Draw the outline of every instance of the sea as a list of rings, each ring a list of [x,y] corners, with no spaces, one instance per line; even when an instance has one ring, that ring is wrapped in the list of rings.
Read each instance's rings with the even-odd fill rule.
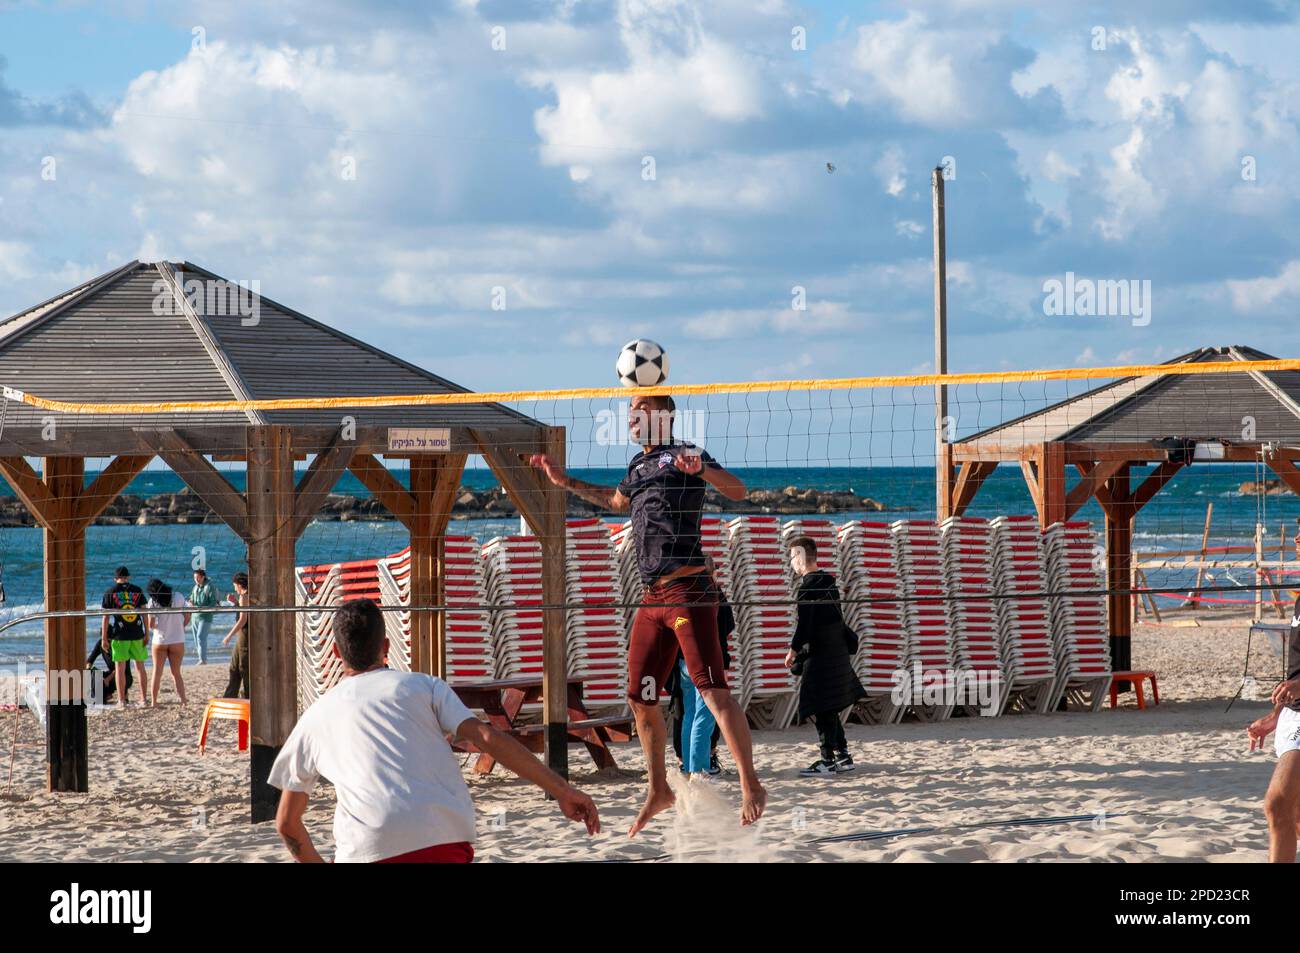
[[[1138,515],[1133,546],[1137,552],[1199,549],[1208,505],[1214,504],[1210,545],[1252,545],[1257,521],[1263,522],[1269,544],[1294,537],[1300,513],[1300,498],[1290,495],[1260,497],[1239,493],[1241,483],[1264,478],[1255,465],[1216,464],[1186,468]],[[87,607],[98,607],[116,566],[126,564],[139,586],[155,576],[188,593],[192,561],[201,546],[207,569],[223,595],[230,591],[230,575],[246,568],[246,546],[223,524],[132,526],[91,526],[87,532]],[[935,511],[934,470],[929,467],[767,467],[734,469],[750,489],[780,490],[786,486],[847,491],[885,503],[887,511],[835,513],[827,517],[837,522],[853,520],[933,519]],[[35,528],[0,528],[0,579],[4,593],[0,617],[0,662],[37,661],[43,654],[43,624],[22,619],[42,610],[43,566],[41,530]],[[396,521],[364,522],[311,523],[297,544],[296,564],[313,565],[388,555],[407,546],[407,531]],[[999,467],[978,492],[967,515],[987,517],[1033,513],[1033,505],[1018,467]],[[453,519],[447,532],[486,539],[520,532],[518,517]],[[141,496],[182,491],[184,485],[172,472],[160,470],[143,472],[124,492]],[[1168,570],[1149,574],[1149,583],[1155,587],[1191,585],[1195,572]],[[574,469],[574,475],[591,482],[613,485],[622,477],[621,469]],[[490,469],[466,469],[463,484],[483,491],[498,484]],[[209,643],[220,658],[219,639],[234,621],[233,613],[218,615]],[[1207,584],[1250,584],[1249,572],[1214,572]],[[365,498],[369,493],[349,474],[341,478],[334,492]],[[1102,513],[1093,500],[1076,517],[1102,528]],[[232,471],[227,477],[241,490],[242,473]],[[394,469],[392,474],[405,483],[406,469]],[[97,618],[88,627],[88,641],[98,629]],[[8,486],[0,483],[0,496],[12,493]],[[1249,593],[1228,595],[1250,602]]]

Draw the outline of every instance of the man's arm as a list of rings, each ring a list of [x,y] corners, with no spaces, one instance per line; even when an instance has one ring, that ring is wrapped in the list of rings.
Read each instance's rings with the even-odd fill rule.
[[[736,476],[715,463],[705,463],[702,457],[697,452],[684,452],[678,455],[676,463],[677,467],[686,473],[699,476],[715,488],[722,495],[728,499],[735,501],[744,500],[746,491],[744,483]]]
[[[277,833],[296,861],[302,863],[324,863],[323,859],[316,850],[309,833],[302,821],[309,799],[308,793],[285,790],[281,795],[275,821]]]
[[[573,478],[567,474],[565,470],[554,463],[545,454],[535,454],[530,457],[530,464],[543,470],[552,483],[568,491],[593,504],[614,512],[622,512],[628,508],[628,498],[616,488],[601,486]]]
[[[556,800],[563,814],[569,819],[584,822],[589,834],[600,833],[600,823],[596,806],[587,795],[579,791],[547,767],[514,738],[475,718],[469,718],[458,727],[456,735],[489,755],[520,777],[539,787]]]

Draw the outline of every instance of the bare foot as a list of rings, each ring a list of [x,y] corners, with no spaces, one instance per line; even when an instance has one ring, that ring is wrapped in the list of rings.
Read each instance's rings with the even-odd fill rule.
[[[654,816],[672,806],[675,802],[675,795],[666,787],[658,793],[652,790],[648,795],[645,803],[629,830],[628,837],[634,837],[643,830]]]
[[[759,784],[751,791],[742,792],[741,825],[747,826],[757,821],[764,812],[767,800],[766,792]]]

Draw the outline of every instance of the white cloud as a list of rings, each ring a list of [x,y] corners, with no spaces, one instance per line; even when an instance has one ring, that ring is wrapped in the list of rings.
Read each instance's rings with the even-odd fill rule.
[[[1249,312],[1268,307],[1280,300],[1300,296],[1300,260],[1292,260],[1285,265],[1277,275],[1243,280],[1228,280],[1226,284],[1229,290],[1234,309],[1240,312]]]

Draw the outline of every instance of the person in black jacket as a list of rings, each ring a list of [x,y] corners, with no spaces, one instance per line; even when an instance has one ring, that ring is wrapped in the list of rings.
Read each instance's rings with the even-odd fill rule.
[[[802,536],[791,541],[789,550],[791,563],[797,578],[797,625],[785,663],[801,676],[798,713],[801,719],[811,717],[818,730],[821,758],[799,773],[804,776],[843,773],[854,769],[841,719],[841,712],[866,695],[851,664],[857,637],[844,623],[839,606],[840,595],[834,577],[816,568],[816,544],[810,537]]]
[[[116,671],[111,660],[111,653],[104,650],[102,642],[96,639],[84,665],[87,669],[94,670],[98,667],[94,664],[97,660],[102,659],[105,667],[102,684],[102,695],[101,702],[106,705],[116,692]],[[129,665],[126,669],[126,688],[128,692],[133,684],[133,678]]]

